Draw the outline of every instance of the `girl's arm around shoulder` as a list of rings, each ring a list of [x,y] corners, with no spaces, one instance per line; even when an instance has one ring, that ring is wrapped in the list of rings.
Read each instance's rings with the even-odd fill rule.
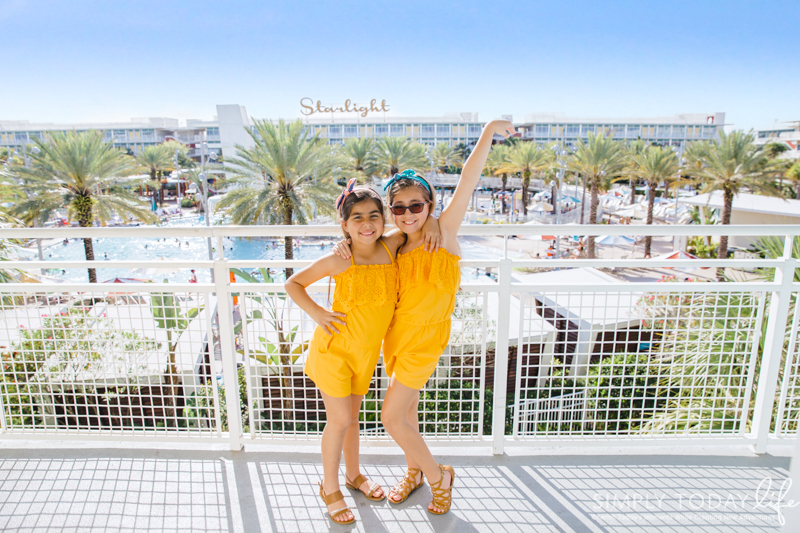
[[[327,334],[340,333],[335,324],[344,324],[345,314],[328,310],[320,306],[307,294],[306,287],[327,276],[334,276],[343,272],[350,266],[351,262],[333,254],[329,254],[319,259],[306,268],[299,271],[287,279],[284,286],[291,299],[313,319]]]
[[[457,233],[465,214],[474,190],[478,183],[490,151],[494,134],[499,134],[506,138],[516,132],[511,122],[503,120],[495,120],[486,124],[479,139],[464,166],[452,200],[440,215],[439,224],[443,233],[450,235]]]

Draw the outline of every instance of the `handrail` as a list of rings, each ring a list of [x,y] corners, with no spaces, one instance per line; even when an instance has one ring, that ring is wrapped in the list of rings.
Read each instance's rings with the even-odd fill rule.
[[[800,236],[800,226],[790,225],[543,225],[517,224],[461,224],[459,235],[481,236],[548,235],[558,236],[589,235],[600,236],[605,235],[670,236],[681,235],[726,236]],[[225,225],[208,227],[158,227],[150,226],[102,228],[98,227],[88,228],[71,227],[67,228],[0,228],[0,238],[64,238],[68,233],[71,238],[104,238],[223,237],[247,236],[252,237],[267,237],[342,236],[341,229],[338,225]]]

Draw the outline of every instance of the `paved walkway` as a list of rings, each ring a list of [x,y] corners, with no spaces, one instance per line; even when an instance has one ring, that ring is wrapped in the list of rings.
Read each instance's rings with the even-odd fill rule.
[[[278,448],[239,452],[209,449],[72,448],[39,442],[34,445],[0,441],[0,530],[7,532],[159,532],[163,531],[288,532],[360,531],[375,532],[475,532],[763,531],[778,532],[777,511],[756,504],[759,483],[772,478],[773,492],[760,494],[773,502],[777,486],[788,476],[789,450],[782,448],[760,457],[743,450],[708,449],[690,455],[678,450],[658,455],[633,455],[645,451],[644,447],[597,456],[597,451],[583,450],[593,455],[555,455],[550,451],[511,449],[507,455],[496,457],[481,447],[438,450],[438,458],[455,466],[457,474],[454,507],[447,516],[431,516],[424,510],[431,497],[427,485],[398,507],[372,502],[344,490],[348,503],[356,502],[357,523],[351,526],[335,526],[325,518],[315,483],[321,478],[321,466],[314,450],[282,451]],[[367,448],[362,456],[365,474],[387,487],[403,473],[402,457],[394,448]]]

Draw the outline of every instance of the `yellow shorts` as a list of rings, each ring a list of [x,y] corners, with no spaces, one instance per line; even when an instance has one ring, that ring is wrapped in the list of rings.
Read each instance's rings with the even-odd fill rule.
[[[352,394],[363,395],[367,393],[380,353],[380,345],[374,346],[364,346],[340,334],[328,335],[319,327],[317,327],[310,345],[304,371],[322,392],[333,397],[346,397]]]
[[[447,347],[449,340],[452,320],[448,319],[434,324],[422,325],[414,325],[402,323],[394,323],[390,329],[384,341],[384,361],[387,371],[387,375],[392,376],[405,386],[418,390],[423,388],[435,370],[441,355]]]

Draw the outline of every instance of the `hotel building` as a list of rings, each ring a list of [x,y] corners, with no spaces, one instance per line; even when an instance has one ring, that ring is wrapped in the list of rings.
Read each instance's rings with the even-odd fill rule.
[[[207,142],[209,151],[226,155],[232,154],[236,143],[249,147],[253,142],[245,130],[253,127],[244,107],[237,105],[216,105],[217,114],[211,121],[188,119],[183,127],[177,119],[165,118],[133,119],[129,122],[111,123],[58,124],[0,120],[0,145],[19,150],[49,131],[74,131],[101,130],[105,140],[136,154],[146,146],[155,145],[173,139],[188,145],[191,157],[200,158],[201,142]],[[522,139],[544,144],[557,141],[573,147],[578,139],[585,139],[589,132],[613,132],[616,139],[629,140],[640,138],[661,144],[682,147],[688,142],[715,139],[724,124],[725,113],[701,114],[680,114],[667,117],[643,118],[586,118],[570,117],[557,113],[526,114],[524,121],[515,123]],[[384,114],[372,114],[362,118],[358,113],[339,114],[333,113],[317,114],[302,119],[309,132],[318,134],[330,144],[340,144],[351,138],[407,137],[429,145],[441,143],[469,145],[477,141],[484,123],[479,120],[477,112],[446,114],[440,117],[397,117]],[[513,121],[511,115],[502,117]]]

